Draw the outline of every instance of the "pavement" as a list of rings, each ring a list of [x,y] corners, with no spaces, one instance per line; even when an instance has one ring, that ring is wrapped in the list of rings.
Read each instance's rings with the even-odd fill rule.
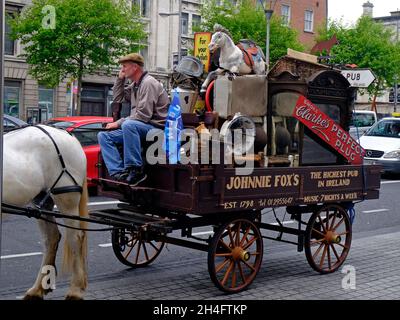
[[[86,296],[86,300],[228,300],[390,300],[400,300],[400,232],[398,226],[373,232],[362,232],[354,234],[351,249],[348,257],[343,266],[336,273],[321,275],[312,270],[308,264],[304,254],[296,252],[296,246],[284,244],[271,245],[271,240],[264,241],[264,257],[260,271],[255,280],[249,288],[243,292],[231,295],[224,294],[215,287],[209,277],[207,269],[207,253],[191,255],[192,250],[188,249],[186,257],[180,256],[177,261],[173,261],[158,264],[156,259],[149,267],[138,269],[125,269],[114,274],[89,277],[89,285]],[[48,295],[45,299],[56,300],[64,299],[68,284],[66,280],[62,280],[57,283],[57,289]],[[0,300],[14,300],[18,297],[22,296],[27,288],[20,288],[4,291],[0,290]],[[166,249],[168,254],[173,255],[175,247],[169,244]]]

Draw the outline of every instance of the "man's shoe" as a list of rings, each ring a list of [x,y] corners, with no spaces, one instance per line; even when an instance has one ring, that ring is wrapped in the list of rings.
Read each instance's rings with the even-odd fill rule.
[[[122,171],[112,175],[111,177],[115,180],[118,181],[125,181],[129,174],[130,173],[126,171]]]
[[[147,178],[147,175],[143,172],[142,168],[137,168],[135,167],[130,170],[129,174],[126,178],[126,183],[127,183],[132,186],[136,186]]]

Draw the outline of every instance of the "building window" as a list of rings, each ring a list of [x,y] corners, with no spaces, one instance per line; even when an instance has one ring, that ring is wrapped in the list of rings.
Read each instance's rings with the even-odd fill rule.
[[[201,23],[201,16],[193,14],[192,17],[192,30],[195,30],[200,27]]]
[[[289,26],[290,22],[290,6],[286,5],[282,5],[281,8],[281,13],[282,21],[285,26]]]
[[[150,13],[150,0],[133,0],[133,5],[139,7],[140,12],[141,16],[145,17],[149,17]]]
[[[9,19],[13,18],[12,17],[12,13],[6,13],[5,20],[5,32],[4,51],[6,55],[10,55],[14,56],[16,53],[16,41],[11,39],[11,28],[9,24]]]
[[[305,14],[304,31],[307,32],[313,32],[313,11],[311,10],[307,10],[306,9]]]
[[[4,113],[15,117],[19,117],[20,105],[20,96],[21,84],[20,82],[12,81],[4,81]]]
[[[178,53],[176,52],[177,53],[173,53],[173,60],[172,65],[173,63],[173,70],[178,64]],[[181,51],[181,58],[187,56],[188,56],[188,49],[184,48],[182,48]]]
[[[395,87],[392,87],[390,90],[389,97],[389,101],[390,103],[394,103],[395,97]],[[398,85],[397,88],[397,103],[400,103],[400,85]]]
[[[188,35],[188,30],[189,32],[188,27],[189,17],[188,13],[182,13],[181,21],[182,33],[184,35]]]
[[[50,88],[47,88],[43,86],[39,86],[39,100],[38,105],[41,110],[42,116],[42,122],[47,120],[54,117],[54,89]],[[43,115],[47,115],[45,120],[44,118],[43,120]]]

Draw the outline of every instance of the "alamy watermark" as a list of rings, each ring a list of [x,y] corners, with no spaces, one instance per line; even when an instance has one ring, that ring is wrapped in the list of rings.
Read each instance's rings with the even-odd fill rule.
[[[56,10],[54,6],[51,5],[47,5],[43,7],[41,12],[45,15],[44,16],[42,19],[42,28],[54,30],[56,27]]]
[[[255,161],[254,160],[254,148],[255,138],[253,130],[241,129],[237,129],[231,130],[222,136],[217,129],[213,129],[206,132],[198,132],[194,129],[185,129],[181,131],[179,137],[169,138],[166,139],[163,131],[159,129],[154,129],[149,131],[146,137],[147,144],[150,144],[146,151],[146,162],[151,165],[170,163],[171,153],[176,153],[172,155],[179,159],[179,163],[185,165],[189,164],[216,165],[222,164],[234,167],[237,175],[249,175],[253,173]]]
[[[342,280],[342,288],[345,290],[355,290],[356,288],[356,269],[354,266],[350,265],[344,265],[341,271],[345,275]]]
[[[56,270],[54,266],[50,265],[45,265],[44,267],[43,265],[41,272],[44,276],[43,276],[41,284],[43,289],[46,290],[55,290],[56,288]]]

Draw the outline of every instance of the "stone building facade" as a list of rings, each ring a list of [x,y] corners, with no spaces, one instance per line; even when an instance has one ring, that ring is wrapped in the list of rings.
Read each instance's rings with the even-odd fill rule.
[[[38,82],[31,77],[28,72],[28,66],[24,59],[19,57],[23,49],[18,41],[12,41],[9,36],[10,28],[6,22],[5,31],[5,42],[4,73],[4,110],[6,114],[9,114],[25,120],[35,121],[52,117],[59,114],[66,114],[67,110],[67,87],[65,82],[61,84],[56,88],[47,88],[38,84]],[[6,17],[13,14],[17,14],[26,5],[31,2],[28,0],[15,0],[11,1],[6,1],[5,7],[6,11]]]
[[[193,25],[200,23],[199,8],[200,0],[188,0],[182,2],[182,35],[178,38],[179,20],[178,12],[179,6],[178,0],[127,0],[130,2],[140,6],[142,18],[146,23],[148,36],[141,51],[146,61],[146,69],[167,86],[169,76],[173,67],[177,62],[177,54],[178,40],[182,40],[182,54],[185,55],[192,47],[193,31]],[[12,41],[9,37],[10,28],[6,24],[5,51],[5,65],[4,110],[6,114],[12,115],[32,123],[45,121],[53,117],[60,116],[72,115],[74,84],[65,81],[55,88],[45,88],[28,74],[28,65],[24,59],[19,57],[23,49],[18,41]],[[82,93],[82,115],[111,115],[110,107],[112,100],[112,88],[115,76],[109,77],[99,71],[97,75],[88,75],[83,78]],[[17,14],[25,6],[32,2],[29,0],[6,0],[6,14]],[[114,70],[116,75],[118,70]]]

